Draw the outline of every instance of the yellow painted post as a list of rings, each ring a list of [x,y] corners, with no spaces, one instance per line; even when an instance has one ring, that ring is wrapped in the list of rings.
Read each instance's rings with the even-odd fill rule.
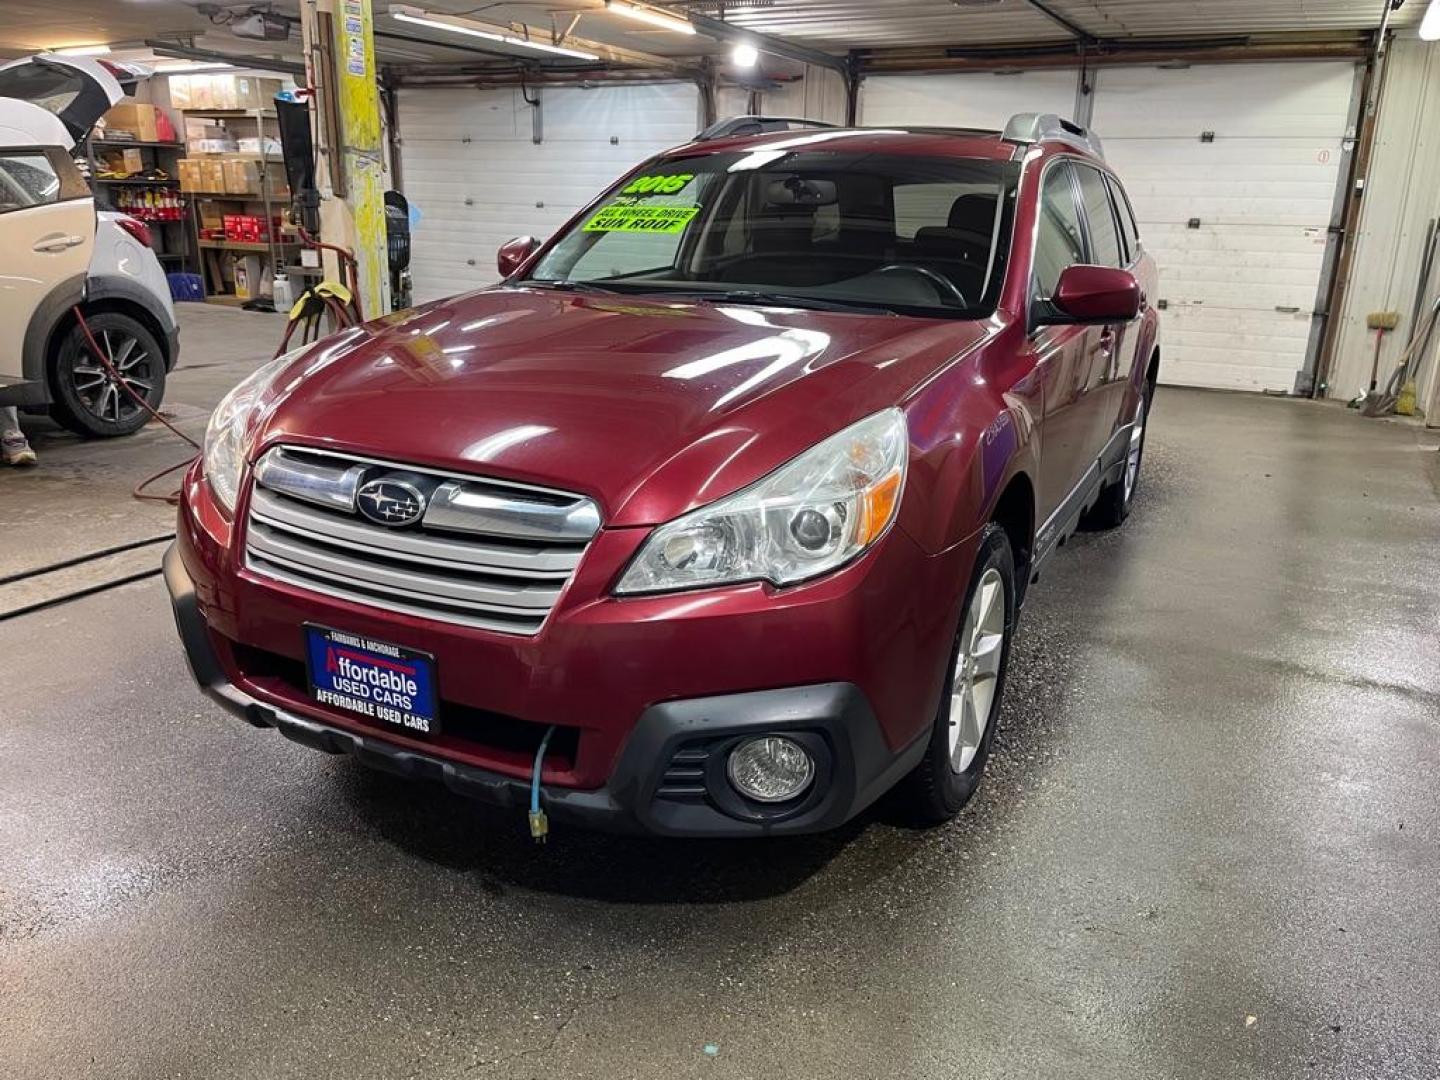
[[[374,55],[373,22],[371,0],[334,0],[334,49],[341,148],[331,148],[333,154],[338,150],[343,161],[346,190],[345,200],[351,220],[352,248],[358,261],[361,297],[366,318],[374,318],[388,313],[390,298],[384,203],[383,133]]]

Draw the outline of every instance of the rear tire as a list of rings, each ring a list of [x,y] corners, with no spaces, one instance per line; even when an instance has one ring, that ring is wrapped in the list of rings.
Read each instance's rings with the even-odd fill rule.
[[[1014,559],[1006,532],[993,522],[984,528],[948,664],[946,678],[924,759],[901,783],[899,792],[914,823],[927,826],[942,824],[954,817],[976,792],[995,736],[1017,613]]]
[[[134,434],[151,416],[119,388],[88,348],[81,327],[75,323],[60,338],[49,360],[48,378],[52,396],[51,415],[60,425],[87,438],[106,438]],[[164,399],[166,368],[164,353],[151,331],[137,319],[119,312],[109,311],[85,315],[92,334],[126,382],[156,410]]]
[[[1131,434],[1120,476],[1102,489],[1095,504],[1083,519],[1083,526],[1088,529],[1102,530],[1115,528],[1124,523],[1131,511],[1143,461],[1144,444],[1149,408],[1153,393],[1153,384],[1142,383],[1142,392],[1132,415]]]

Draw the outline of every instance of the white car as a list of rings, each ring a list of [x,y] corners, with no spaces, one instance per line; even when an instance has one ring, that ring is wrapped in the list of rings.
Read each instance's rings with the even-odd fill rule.
[[[0,336],[0,405],[19,405],[31,411],[47,407],[57,421],[80,434],[103,437],[131,434],[145,423],[147,415],[87,349],[72,311],[77,307],[122,380],[154,408],[162,401],[166,375],[178,360],[178,330],[166,278],[152,249],[146,226],[123,215],[96,211],[89,185],[70,155],[102,114],[125,95],[121,79],[134,78],[136,70],[89,59],[42,54],[0,65],[0,325],[14,330]]]

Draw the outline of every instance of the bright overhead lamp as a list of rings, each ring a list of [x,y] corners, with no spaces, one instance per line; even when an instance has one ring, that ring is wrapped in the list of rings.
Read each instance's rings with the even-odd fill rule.
[[[212,70],[230,69],[236,66],[230,63],[187,60],[176,60],[167,62],[157,63],[154,67],[154,71],[159,74],[176,74]]]
[[[755,46],[746,42],[740,42],[735,45],[731,54],[731,61],[739,67],[746,68],[754,67],[758,61],[759,53]]]
[[[111,51],[111,47],[106,44],[97,44],[93,45],[67,47],[51,50],[55,55],[76,57],[108,55]]]
[[[516,48],[527,49],[546,54],[595,62],[600,59],[598,55],[590,52],[542,43],[493,29],[460,17],[428,12],[422,9],[392,5],[389,11],[390,16],[399,21],[478,38],[495,42]]]
[[[1419,36],[1422,40],[1431,41],[1440,40],[1440,0],[1432,0],[1419,28]]]
[[[626,0],[605,0],[607,9],[612,13],[659,28],[686,35],[693,35],[697,32],[690,22],[667,12]]]

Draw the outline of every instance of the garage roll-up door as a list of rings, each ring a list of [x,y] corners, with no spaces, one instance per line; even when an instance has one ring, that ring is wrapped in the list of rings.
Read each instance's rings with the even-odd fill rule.
[[[622,87],[541,89],[540,143],[534,142],[533,110],[518,89],[418,88],[399,92],[399,124],[404,192],[422,216],[413,236],[412,271],[417,302],[465,291],[497,281],[495,254],[501,243],[518,235],[548,236],[579,208],[634,165],[655,152],[690,140],[698,129],[698,92],[693,84],[669,83]]]
[[[1305,362],[1346,133],[1355,72],[1353,63],[1332,61],[1226,65],[1177,69],[1106,69],[1099,72],[1092,123],[1135,206],[1143,242],[1156,259],[1161,272],[1163,382],[1230,389],[1291,391]]]
[[[1078,73],[1074,70],[1038,70],[1006,74],[976,73],[911,76],[871,76],[861,84],[860,119],[864,125],[924,125],[1002,129],[1013,114],[1023,112],[1055,113],[1069,119],[1074,113]]]

